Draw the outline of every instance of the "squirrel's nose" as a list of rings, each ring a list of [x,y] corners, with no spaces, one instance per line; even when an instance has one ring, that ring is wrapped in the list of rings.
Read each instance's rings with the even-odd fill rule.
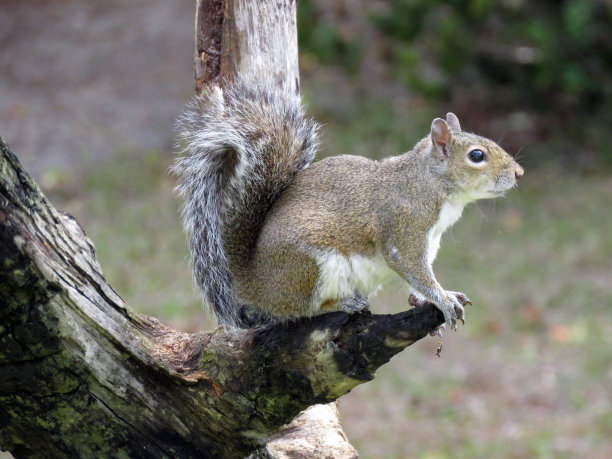
[[[515,167],[515,172],[514,172],[516,180],[520,179],[524,174],[524,169],[519,165],[517,165],[516,169]]]

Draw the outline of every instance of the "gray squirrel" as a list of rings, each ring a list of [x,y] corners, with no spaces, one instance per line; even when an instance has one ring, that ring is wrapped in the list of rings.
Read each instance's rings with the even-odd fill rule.
[[[524,171],[509,154],[491,140],[463,131],[455,114],[433,120],[430,133],[409,152],[379,161],[348,155],[335,156],[310,164],[316,153],[318,124],[304,115],[299,95],[289,96],[264,84],[237,80],[227,87],[211,86],[193,100],[179,120],[179,136],[184,146],[172,169],[179,177],[177,189],[182,201],[182,216],[192,255],[194,277],[221,324],[232,327],[242,327],[245,308],[253,308],[264,317],[287,319],[337,311],[356,312],[369,308],[368,298],[385,280],[398,275],[411,287],[410,304],[434,303],[443,313],[446,321],[456,328],[456,320],[464,321],[464,307],[470,300],[462,293],[444,290],[436,280],[432,268],[444,231],[458,220],[466,204],[477,200],[497,197],[514,187]]]

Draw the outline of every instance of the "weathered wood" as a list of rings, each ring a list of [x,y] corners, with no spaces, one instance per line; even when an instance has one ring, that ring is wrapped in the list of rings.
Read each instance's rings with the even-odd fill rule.
[[[276,433],[269,437],[265,449],[269,456],[278,459],[300,459],[329,457],[334,459],[357,458],[357,451],[349,442],[340,424],[337,402],[324,405],[315,405],[302,412],[289,424],[283,427]]]
[[[0,142],[0,445],[19,457],[242,457],[256,450],[258,457],[306,457],[331,453],[335,457],[352,457],[356,454],[341,430],[335,405],[314,405],[332,402],[356,385],[371,380],[380,365],[443,322],[442,314],[433,306],[394,315],[348,314],[338,312],[302,320],[229,333],[220,328],[208,333],[187,334],[171,330],[152,318],[134,313],[105,281],[93,246],[72,216],[55,211],[4,143]],[[226,84],[238,71],[247,77],[272,78],[281,92],[299,93],[295,0],[251,2],[244,0],[197,0],[195,72],[197,90],[210,83]]]
[[[206,86],[230,84],[238,72],[244,79],[257,81],[265,78],[270,80],[277,89],[291,95],[300,93],[297,38],[296,0],[290,0],[251,2],[247,0],[197,0],[195,36],[194,69],[197,94]],[[318,404],[306,410],[288,428],[276,433],[274,443],[268,443],[266,451],[260,452],[275,457],[283,457],[288,454],[295,456],[294,445],[300,442],[304,445],[316,446],[335,451],[335,457],[354,457],[354,449],[347,440],[340,423],[336,405],[325,408]],[[305,457],[312,457],[312,448],[301,448]]]
[[[299,95],[300,87],[299,79],[296,7],[296,0],[261,1],[239,0],[197,0],[194,63],[196,86],[198,92],[207,84],[232,81],[237,72],[245,77],[270,78],[280,90]]]
[[[0,144],[0,447],[22,457],[37,456],[42,451],[50,457],[72,456],[187,457],[241,457],[264,444],[266,438],[302,410],[314,404],[331,402],[358,384],[372,379],[376,369],[398,352],[443,322],[443,317],[434,306],[393,315],[332,313],[292,323],[262,327],[230,334],[219,328],[209,333],[186,334],[168,329],[154,319],[134,313],[105,281],[90,242],[72,217],[55,211],[4,143]]]
[[[207,83],[216,82],[223,78],[223,74],[221,66],[223,51],[223,36],[225,17],[225,0],[196,0],[195,28],[194,67],[194,74],[196,85],[196,92],[199,93]]]

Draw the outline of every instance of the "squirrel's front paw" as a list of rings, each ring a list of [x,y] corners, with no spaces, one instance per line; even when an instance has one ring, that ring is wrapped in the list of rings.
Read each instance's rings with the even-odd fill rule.
[[[462,306],[471,305],[473,304],[470,300],[464,293],[451,291],[446,291],[446,293],[453,296],[459,301]]]
[[[457,314],[457,318],[461,321],[464,326],[465,324],[465,312],[463,307],[468,305],[472,305],[472,303],[468,297],[464,293],[451,291],[446,291],[447,294],[454,297],[460,304],[460,308],[454,307]]]
[[[465,321],[465,312],[463,306],[465,304],[471,304],[465,295],[457,292],[445,292],[441,303],[436,306],[443,312],[446,322],[450,324],[452,329],[456,330],[456,323],[459,319],[464,325]]]

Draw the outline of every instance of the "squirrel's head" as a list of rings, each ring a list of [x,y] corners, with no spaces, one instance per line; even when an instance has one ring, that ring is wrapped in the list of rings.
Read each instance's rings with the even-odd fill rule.
[[[462,132],[458,118],[452,113],[448,113],[445,120],[438,118],[433,120],[431,128],[432,154],[441,162],[446,162],[445,173],[456,188],[456,193],[460,199],[469,202],[479,199],[491,198],[503,195],[506,191],[514,187],[524,172],[523,168],[507,153],[496,143],[488,139],[471,133]]]

